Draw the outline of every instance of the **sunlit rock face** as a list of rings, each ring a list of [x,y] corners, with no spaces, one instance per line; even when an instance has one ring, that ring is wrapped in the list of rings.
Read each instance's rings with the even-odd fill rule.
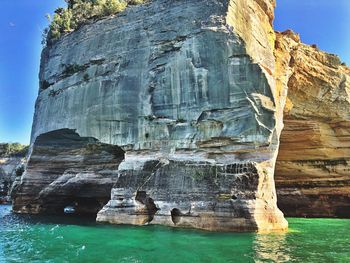
[[[284,111],[284,120],[285,126],[281,136],[280,150],[276,167],[276,183],[279,207],[289,216],[332,217],[350,217],[350,172],[349,168],[350,156],[350,69],[341,63],[338,57],[318,50],[316,46],[310,46],[300,43],[299,37],[290,31],[277,34],[276,50],[277,64],[277,85],[288,85],[288,95],[286,107]]]
[[[78,208],[89,201],[81,196],[93,198],[96,202],[88,211],[95,211],[104,203],[104,208],[98,213],[97,220],[120,224],[161,224],[173,226],[229,231],[262,231],[287,229],[287,223],[277,207],[273,174],[282,123],[282,111],[285,95],[276,91],[274,76],[274,46],[275,36],[271,26],[275,1],[261,0],[208,0],[188,1],[154,0],[146,4],[129,8],[122,14],[86,25],[75,32],[65,36],[56,43],[43,50],[40,77],[41,86],[36,105],[32,136],[32,155],[25,173],[15,195],[14,207],[17,212],[37,213],[58,210],[72,202]],[[87,137],[104,146],[117,147],[126,152],[123,162],[120,155],[106,154],[103,149],[94,155],[94,150],[88,151]],[[61,129],[73,131],[84,143],[61,143]],[[100,163],[100,152],[107,156],[99,166],[84,164],[85,155],[92,162]],[[86,185],[94,185],[93,189],[83,190]],[[105,173],[105,166],[110,166]]]

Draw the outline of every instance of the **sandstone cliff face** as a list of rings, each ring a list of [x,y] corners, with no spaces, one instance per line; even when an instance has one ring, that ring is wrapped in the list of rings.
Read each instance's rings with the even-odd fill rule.
[[[28,213],[63,212],[63,206],[74,205],[81,212],[95,212],[111,198],[97,216],[96,220],[124,224],[141,224],[150,223],[215,230],[248,231],[286,229],[287,223],[277,207],[273,173],[282,125],[282,110],[285,94],[276,92],[274,77],[274,34],[272,27],[274,0],[210,0],[188,1],[154,0],[147,4],[130,8],[121,15],[86,25],[43,50],[40,75],[41,87],[36,104],[32,135],[31,154],[27,169],[14,193],[14,211]]]
[[[38,136],[33,146],[30,158],[27,164],[26,171],[20,183],[16,182],[12,190],[13,202],[13,210],[22,213],[62,213],[66,206],[76,206],[76,213],[81,214],[97,213],[109,199],[106,193],[110,191],[117,176],[117,172],[118,166],[124,157],[124,151],[120,148],[116,146],[100,143],[96,139],[87,137],[81,137],[72,130],[66,129],[62,129],[46,133]]]
[[[277,78],[277,86],[282,88],[288,85],[288,94],[287,103],[284,113],[284,122],[285,126],[281,136],[281,144],[275,174],[279,206],[287,216],[340,217],[350,217],[350,172],[349,168],[350,154],[350,69],[342,65],[337,56],[321,52],[315,47],[308,46],[301,43],[298,36],[289,31],[277,34],[276,49],[277,66],[276,70]]]
[[[18,169],[22,169],[20,168],[23,164],[24,166],[25,158],[23,157],[5,157],[0,155],[0,204],[2,203],[6,203],[10,202],[10,192],[12,185],[16,178],[16,170]]]

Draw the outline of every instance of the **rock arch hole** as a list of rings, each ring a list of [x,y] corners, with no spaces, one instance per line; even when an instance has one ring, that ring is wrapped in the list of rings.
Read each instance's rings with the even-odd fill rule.
[[[41,170],[42,181],[47,183],[39,186],[37,193],[30,193],[37,196],[29,201],[35,205],[37,202],[42,205],[39,212],[45,213],[56,214],[64,213],[64,208],[69,207],[74,208],[75,214],[80,215],[96,216],[99,210],[110,200],[111,190],[115,182],[116,178],[115,174],[119,165],[125,159],[125,153],[123,149],[117,145],[102,143],[98,139],[91,137],[81,137],[75,130],[69,129],[60,129],[39,135],[36,139],[33,148],[31,158],[28,162],[27,169],[28,174],[35,174],[36,165],[44,168]],[[32,160],[34,155],[35,161]]]
[[[96,197],[81,197],[82,193],[79,188],[74,195],[74,193],[70,193],[70,197],[67,198],[63,201],[59,212],[61,213],[68,214],[73,214],[86,217],[90,217],[88,216],[94,217],[103,206],[108,202],[108,198]]]
[[[148,217],[147,219],[147,223],[150,223],[154,218],[154,216],[158,210],[159,210],[155,204],[153,199],[147,195],[146,191],[137,191],[136,195],[135,200],[139,202],[145,206],[145,211]]]
[[[171,211],[171,215],[172,221],[175,225],[179,223],[181,219],[182,214],[180,210],[177,208],[173,208]]]

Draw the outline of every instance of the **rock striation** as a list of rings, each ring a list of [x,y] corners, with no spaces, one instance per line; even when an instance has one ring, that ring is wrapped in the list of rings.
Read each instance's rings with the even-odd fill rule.
[[[16,178],[16,170],[19,169],[23,165],[24,161],[23,157],[0,157],[0,203],[6,203],[10,202],[10,193],[11,187]]]
[[[288,90],[287,104],[284,110],[284,127],[281,137],[281,141],[275,175],[279,206],[287,216],[330,217],[350,217],[350,172],[349,168],[350,156],[350,68],[342,64],[337,56],[320,51],[316,46],[309,46],[301,43],[298,35],[290,31],[282,33],[277,33],[276,48],[276,85],[282,89],[287,86]]]
[[[26,161],[25,154],[21,153],[21,154],[12,155],[6,153],[5,148],[8,144],[0,144],[0,204],[6,203],[10,203],[10,192],[13,184],[15,180],[21,176],[24,170],[24,166]]]
[[[40,74],[40,89],[35,108],[30,159],[20,182],[13,191],[14,211],[21,213],[62,213],[65,206],[73,206],[81,213],[97,213],[97,221],[121,224],[160,224],[178,227],[190,227],[211,230],[234,231],[265,231],[286,229],[288,224],[278,209],[273,174],[278,150],[286,92],[277,92],[273,71],[275,66],[274,48],[275,34],[272,27],[274,0],[206,0],[190,1],[153,0],[146,4],[129,8],[122,14],[86,25],[44,49],[42,55]]]
[[[124,158],[124,151],[117,146],[100,143],[96,139],[88,137],[80,137],[74,130],[66,129],[61,129],[43,134],[37,137],[27,164],[26,170],[22,177],[20,182],[15,184],[12,191],[13,210],[22,213],[45,213],[56,214],[63,213],[66,206],[74,206],[77,214],[86,214],[97,213],[109,199],[107,194],[112,187],[117,174],[118,165]]]

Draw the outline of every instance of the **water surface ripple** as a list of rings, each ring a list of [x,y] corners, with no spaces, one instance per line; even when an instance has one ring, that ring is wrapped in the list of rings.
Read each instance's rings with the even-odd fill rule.
[[[90,219],[85,219],[50,217],[23,216],[11,214],[11,207],[1,205],[0,210],[0,262],[92,262],[178,262],[182,263],[209,262],[323,262],[350,262],[350,220],[332,219],[305,219],[289,218],[290,228],[289,233],[279,234],[231,233],[214,233],[192,230],[183,230],[157,226],[147,226],[143,227],[99,225]]]

